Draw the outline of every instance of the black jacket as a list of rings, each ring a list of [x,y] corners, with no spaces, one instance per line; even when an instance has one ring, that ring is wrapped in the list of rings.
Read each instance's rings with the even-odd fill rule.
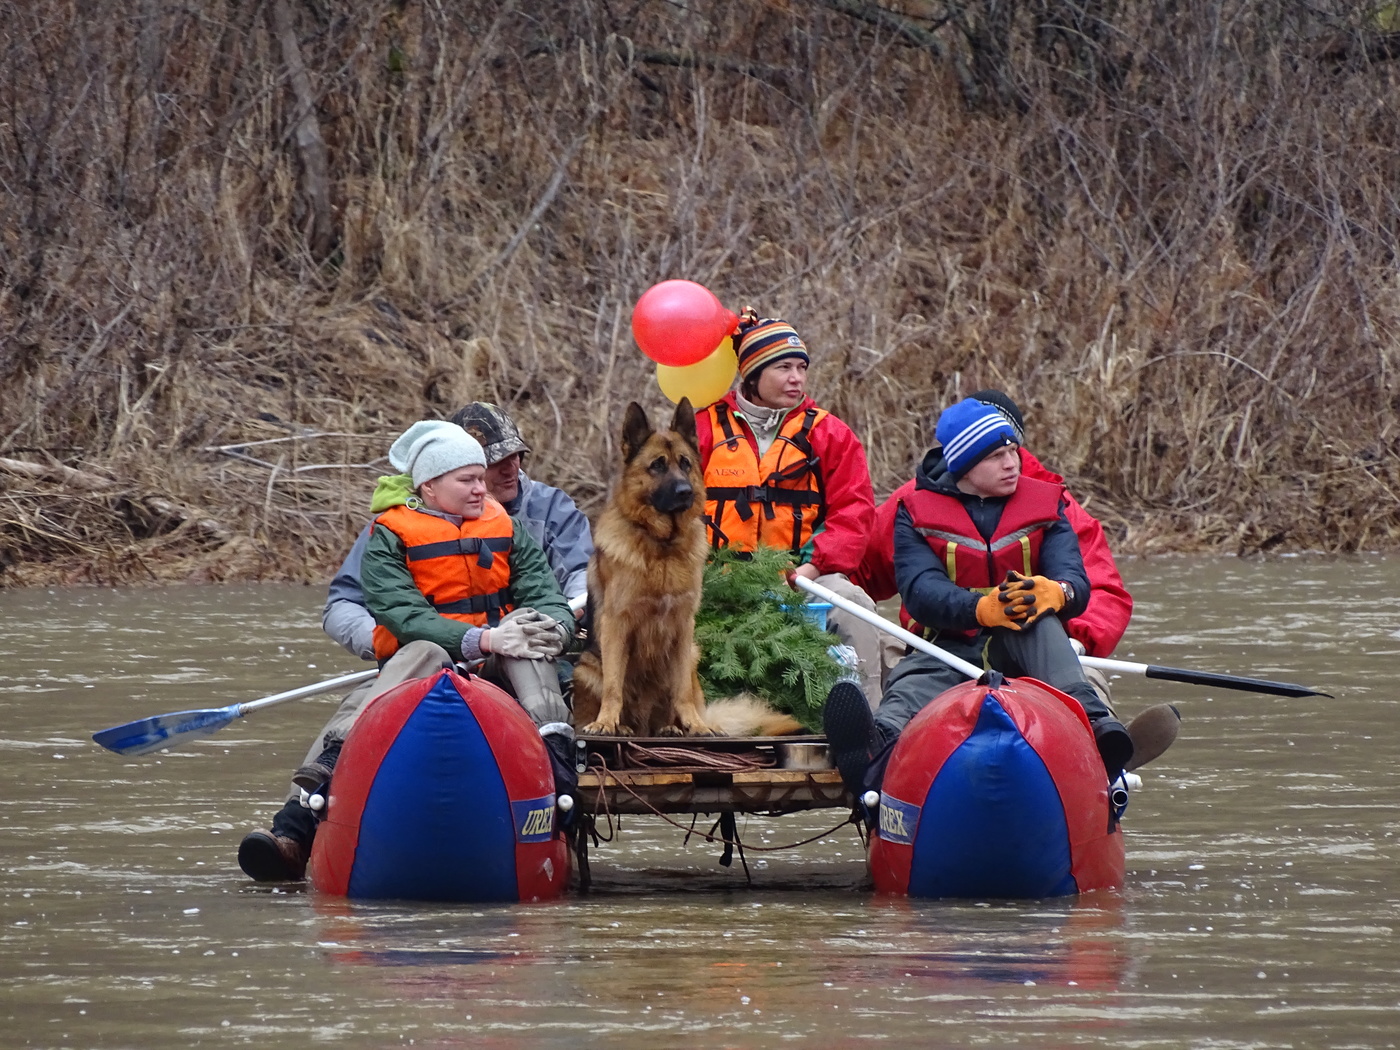
[[[901,505],[896,514],[894,529],[894,569],[897,586],[907,612],[922,625],[939,630],[980,631],[975,610],[980,594],[952,583],[944,566],[924,538],[915,530],[908,510]],[[1091,589],[1077,538],[1066,517],[1064,504],[1061,500],[1058,521],[1044,531],[1035,574],[1071,584],[1076,596],[1058,615],[1067,620],[1085,611]],[[960,491],[946,468],[941,449],[935,448],[925,455],[915,474],[916,488],[957,497],[984,538],[993,537],[1006,504],[1006,498],[986,499]]]

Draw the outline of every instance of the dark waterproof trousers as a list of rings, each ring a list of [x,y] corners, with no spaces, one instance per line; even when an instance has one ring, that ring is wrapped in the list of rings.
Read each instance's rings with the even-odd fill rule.
[[[1112,714],[1085,676],[1060,620],[1047,615],[1025,630],[993,629],[972,640],[942,639],[934,643],[940,648],[979,667],[990,667],[1010,677],[1034,677],[1079,700],[1091,722]],[[887,742],[895,739],[912,718],[938,694],[968,678],[930,655],[914,650],[893,669],[875,716],[876,726]]]

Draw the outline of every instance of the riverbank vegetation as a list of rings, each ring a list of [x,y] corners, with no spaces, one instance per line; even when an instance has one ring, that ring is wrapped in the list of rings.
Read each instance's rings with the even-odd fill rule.
[[[280,0],[0,3],[0,583],[326,578],[362,523],[388,441],[409,423],[480,397],[509,405],[535,449],[528,468],[596,510],[607,488],[621,406],[639,396],[660,413],[663,399],[627,328],[631,303],[657,280],[683,276],[794,324],[814,351],[812,389],[865,440],[878,494],[907,478],[943,405],[982,386],[1006,389],[1025,409],[1029,445],[1107,525],[1119,552],[1391,549],[1396,546],[1400,136],[1395,3],[1114,0],[572,0],[568,3]]]

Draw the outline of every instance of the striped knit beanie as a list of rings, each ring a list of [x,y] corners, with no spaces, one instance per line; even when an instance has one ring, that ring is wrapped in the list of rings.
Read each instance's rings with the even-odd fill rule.
[[[756,378],[758,373],[769,364],[786,357],[799,357],[805,362],[809,362],[810,358],[805,345],[792,327],[785,321],[778,319],[760,319],[742,333],[737,350],[739,372],[742,379]]]
[[[938,419],[935,434],[941,446],[947,468],[955,479],[959,479],[989,454],[1002,447],[1019,445],[1016,430],[1005,414],[997,406],[973,399],[967,398],[947,408]]]
[[[972,399],[993,405],[1002,411],[1008,418],[1015,430],[1018,444],[1024,445],[1024,420],[1020,408],[1005,392],[992,388],[977,391],[970,395]]]

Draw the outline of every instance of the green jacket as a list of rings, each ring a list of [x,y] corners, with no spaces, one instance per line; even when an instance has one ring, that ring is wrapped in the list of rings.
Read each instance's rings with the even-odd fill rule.
[[[439,645],[455,656],[461,653],[462,640],[471,626],[440,615],[418,589],[407,565],[405,545],[395,532],[375,523],[363,558],[361,580],[367,606],[377,622],[392,632],[402,643],[423,639]],[[510,583],[514,608],[530,607],[563,623],[572,635],[576,622],[545,555],[519,519],[513,519],[513,547],[509,556],[511,572]],[[376,514],[403,503],[423,513],[438,514],[416,504],[410,478],[402,475],[381,478],[370,507]],[[459,520],[454,515],[439,515],[455,523]]]

